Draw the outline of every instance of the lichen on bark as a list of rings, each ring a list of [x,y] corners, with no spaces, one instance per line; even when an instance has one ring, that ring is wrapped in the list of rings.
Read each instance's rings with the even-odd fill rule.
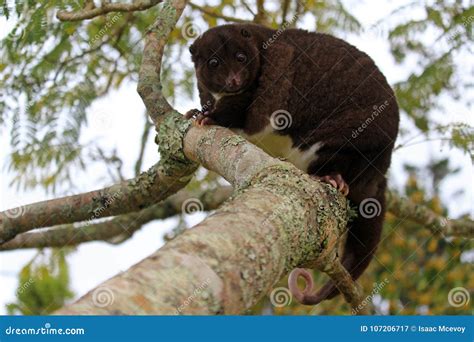
[[[167,153],[173,153],[166,165],[187,163],[183,156],[202,162],[208,167],[230,180],[240,189],[234,196],[200,224],[169,242],[158,251],[123,274],[108,281],[102,285],[116,290],[116,302],[104,312],[98,312],[88,304],[93,293],[87,295],[76,303],[63,309],[60,313],[85,313],[91,310],[96,313],[117,312],[128,313],[138,293],[143,306],[133,304],[133,313],[176,314],[238,314],[249,308],[268,292],[276,282],[295,266],[324,264],[328,260],[333,263],[338,239],[345,226],[346,200],[331,188],[314,180],[292,165],[271,157],[253,145],[224,128],[191,126],[183,122],[180,116],[166,118],[161,133],[170,133],[170,139],[161,141]],[[191,301],[187,299],[204,281],[209,282],[205,289]],[[184,155],[179,151],[182,134],[188,130],[184,137]]]
[[[158,148],[160,155],[160,172],[165,175],[170,176],[182,175],[183,180],[191,178],[198,165],[197,163],[187,158],[183,150],[183,139],[192,124],[191,120],[185,120],[181,114],[175,111],[172,111],[163,119],[158,129],[158,133],[157,137],[158,143]]]

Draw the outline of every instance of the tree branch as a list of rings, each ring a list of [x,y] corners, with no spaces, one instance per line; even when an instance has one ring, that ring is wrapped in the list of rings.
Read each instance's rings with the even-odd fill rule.
[[[147,116],[145,113],[145,123],[141,139],[140,146],[139,155],[135,164],[134,168],[135,172],[135,176],[139,175],[140,173],[143,161],[144,154],[150,131],[153,126],[147,118]]]
[[[94,307],[93,290],[76,302],[58,311],[57,314],[179,314],[233,314],[240,313],[254,304],[283,276],[295,266],[316,266],[327,265],[327,260],[336,260],[337,240],[346,228],[346,201],[333,187],[312,180],[309,176],[292,165],[270,157],[241,137],[224,128],[192,127],[186,135],[184,141],[184,152],[189,158],[220,174],[238,190],[234,197],[201,223],[168,243],[155,253],[130,269],[105,282],[99,288],[106,288],[114,294],[112,303],[105,307]],[[350,302],[358,302],[362,295],[358,294]],[[196,295],[196,288],[203,289]],[[345,279],[334,279],[339,283]]]
[[[286,18],[288,13],[290,2],[290,0],[281,0],[283,1],[282,6],[282,18],[281,25],[284,25],[286,22]]]
[[[118,216],[108,221],[77,227],[72,224],[63,225],[39,232],[21,234],[0,246],[0,251],[31,248],[58,247],[71,246],[93,241],[107,241],[111,243],[122,242],[127,238],[130,237],[145,224],[156,219],[166,219],[182,212],[187,200],[191,199],[198,202],[202,206],[201,210],[214,210],[226,200],[230,195],[233,189],[230,186],[197,192],[181,191],[162,202],[151,206],[140,211]],[[121,238],[117,241],[116,236]]]
[[[188,183],[197,167],[195,163],[189,161],[182,153],[182,133],[188,130],[190,123],[182,120],[178,127],[174,124],[181,120],[181,115],[173,110],[162,94],[160,77],[161,61],[164,47],[170,33],[174,27],[186,4],[186,0],[172,0],[165,2],[154,23],[146,35],[142,64],[139,75],[138,90],[147,108],[148,113],[163,137],[169,135],[175,139],[168,139],[167,143],[160,144],[159,149],[161,156],[160,162],[135,179],[120,183],[104,189],[69,197],[42,202],[22,207],[20,212],[10,210],[0,213],[0,243],[4,243],[19,234],[35,228],[68,223],[121,214],[142,209],[161,200],[178,191]],[[172,129],[168,127],[161,127],[160,122],[166,114],[170,119],[169,124]]]
[[[74,303],[58,311],[57,314],[170,314],[189,313],[202,314],[239,313],[255,304],[285,274],[296,266],[317,268],[327,273],[338,284],[339,288],[354,309],[361,301],[362,297],[357,285],[341,265],[337,257],[338,240],[345,230],[347,205],[345,199],[331,186],[315,181],[292,165],[270,157],[241,137],[224,128],[193,126],[171,107],[161,93],[160,71],[163,49],[167,39],[187,1],[166,1],[156,22],[147,34],[138,90],[144,101],[149,115],[157,126],[161,159],[155,174],[163,184],[179,182],[174,191],[188,182],[198,162],[226,178],[237,190],[233,198],[193,229],[187,231],[135,266],[109,280]],[[109,306],[94,306],[94,296],[101,287],[107,287],[114,295],[114,299]]]
[[[64,21],[79,21],[89,19],[112,12],[125,12],[142,11],[150,8],[161,2],[161,0],[136,0],[130,4],[120,3],[102,3],[101,7],[90,6],[86,6],[82,9],[78,11],[71,11],[61,10],[57,12],[56,16],[59,20]]]
[[[123,235],[127,239],[144,224],[152,220],[165,219],[182,212],[184,202],[189,199],[198,200],[199,210],[209,211],[217,208],[232,194],[232,188],[228,186],[222,186],[215,189],[197,192],[181,191],[160,203],[131,214],[119,216],[110,221],[98,223],[84,227],[75,227],[71,224],[54,227],[49,230],[41,232],[20,234],[14,239],[0,246],[0,250],[8,250],[30,248],[57,247],[80,244],[85,242],[94,241],[122,242],[122,239],[110,241],[110,239]],[[438,235],[455,236],[466,238],[473,238],[474,232],[474,222],[467,219],[450,220],[435,213],[426,207],[416,204],[405,198],[401,198],[393,192],[387,190],[387,210],[397,217],[410,220],[422,225]]]
[[[220,13],[218,13],[207,8],[196,4],[192,2],[189,2],[190,7],[196,10],[198,10],[208,16],[220,19],[222,19],[229,22],[242,23],[251,23],[252,21],[224,15]]]
[[[267,14],[264,7],[265,0],[256,0],[257,8],[257,13],[254,17],[253,22],[257,24],[261,24],[265,25],[267,22]]]
[[[466,219],[451,220],[436,213],[430,209],[423,205],[415,203],[406,199],[402,199],[395,192],[387,192],[386,197],[387,198],[388,210],[398,217],[406,217],[411,220],[426,227],[434,233],[438,235],[451,236],[455,236],[474,239],[474,221]]]
[[[186,185],[193,175],[181,175],[175,178],[164,173],[158,163],[138,177],[109,187],[77,195],[44,201],[15,208],[0,212],[0,243],[4,243],[19,234],[38,228],[97,219],[103,217],[107,217],[140,210],[164,199]]]
[[[155,21],[148,30],[146,36],[141,67],[139,73],[139,78],[137,90],[143,101],[146,107],[148,114],[157,127],[165,115],[175,112],[162,93],[162,85],[160,77],[163,53],[168,37],[183,11],[187,1],[185,0],[171,0],[165,2]]]

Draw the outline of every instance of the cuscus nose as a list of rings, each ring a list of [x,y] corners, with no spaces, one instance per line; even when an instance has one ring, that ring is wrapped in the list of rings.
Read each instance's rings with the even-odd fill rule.
[[[230,90],[234,90],[238,89],[242,85],[242,81],[240,75],[235,73],[230,73],[226,80],[226,87]]]

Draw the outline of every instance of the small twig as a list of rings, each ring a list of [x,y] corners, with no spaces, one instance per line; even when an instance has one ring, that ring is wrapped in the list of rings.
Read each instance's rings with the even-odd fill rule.
[[[251,23],[252,21],[224,15],[219,13],[217,13],[206,8],[191,2],[189,2],[190,7],[192,8],[200,11],[206,15],[216,18],[226,20],[224,21],[239,23]]]
[[[266,24],[267,20],[267,14],[264,8],[264,1],[266,0],[257,0],[257,13],[254,17],[253,22],[259,24]]]
[[[250,6],[245,0],[241,0],[241,2],[243,5],[247,10],[248,11],[254,16],[256,15],[255,11],[253,11],[253,10]]]
[[[284,25],[286,23],[286,19],[288,12],[290,1],[291,0],[283,0],[282,11],[282,18],[281,25]]]
[[[424,143],[431,141],[451,141],[454,139],[450,138],[444,138],[441,137],[437,138],[431,138],[419,141],[416,141],[409,144],[401,144],[395,147],[393,151],[397,151],[401,149],[419,144]]]
[[[130,4],[118,3],[113,3],[103,2],[101,7],[85,8],[81,10],[77,11],[68,11],[62,10],[58,11],[56,15],[59,20],[64,21],[79,21],[92,18],[112,12],[126,12],[141,11],[146,10],[152,7],[161,2],[161,0],[137,0]]]
[[[296,0],[296,5],[294,18],[299,18],[304,11],[305,10],[305,6],[300,0]],[[296,27],[296,20],[292,20],[290,23],[289,27],[292,28]]]
[[[369,307],[360,305],[364,298],[360,287],[357,282],[353,280],[350,274],[338,260],[333,263],[330,266],[326,271],[326,272],[331,278],[334,281],[335,285],[344,297],[347,303],[351,306],[352,312],[355,312],[360,315],[365,315],[369,314]]]
[[[135,173],[135,175],[139,175],[140,173],[143,161],[144,154],[150,131],[153,126],[148,119],[146,112],[145,113],[145,124],[142,135],[141,140],[140,146],[139,155],[136,162],[134,167]]]
[[[463,237],[464,238],[474,238],[474,221],[466,219],[461,219],[451,220],[436,213],[424,205],[422,204],[417,204],[409,200],[400,198],[395,192],[387,192],[386,197],[388,206],[388,210],[398,217],[406,217],[412,221],[422,225],[429,229],[434,233],[438,235]]]

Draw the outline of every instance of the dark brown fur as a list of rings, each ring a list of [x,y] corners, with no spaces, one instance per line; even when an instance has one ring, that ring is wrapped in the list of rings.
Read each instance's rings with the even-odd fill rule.
[[[399,116],[397,103],[392,90],[384,77],[369,56],[344,41],[329,35],[291,29],[280,32],[256,25],[226,25],[210,29],[195,41],[190,49],[196,69],[200,97],[210,123],[233,128],[241,128],[246,135],[258,133],[267,125],[273,112],[283,109],[289,112],[292,118],[292,125],[276,133],[290,136],[294,147],[304,151],[317,142],[324,142],[323,147],[317,153],[318,158],[311,163],[306,171],[311,175],[320,176],[340,174],[350,188],[348,199],[357,206],[365,199],[372,198],[380,203],[382,210],[378,216],[368,219],[360,215],[349,224],[349,231],[342,260],[354,279],[358,278],[367,267],[380,240],[385,206],[384,197],[386,186],[385,174],[390,164],[391,154],[398,130]],[[333,283],[328,283],[320,292],[303,300],[308,304],[315,304],[322,300],[334,297],[338,292]],[[235,60],[236,53],[240,51],[247,55],[248,59],[244,64]],[[206,63],[215,56],[219,61],[219,66],[212,68]],[[212,93],[229,93],[216,103]],[[370,123],[362,132],[356,131],[371,117]],[[384,109],[374,117],[374,106],[378,108],[383,105]]]

